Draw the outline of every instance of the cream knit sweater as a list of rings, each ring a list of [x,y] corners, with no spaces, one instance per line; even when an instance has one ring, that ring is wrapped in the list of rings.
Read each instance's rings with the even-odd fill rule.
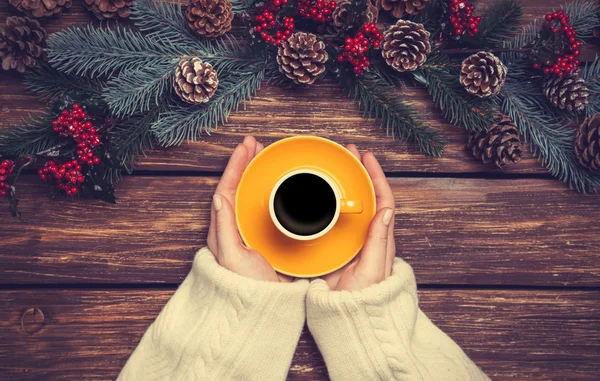
[[[255,380],[268,381],[285,380],[306,316],[310,330],[322,352],[332,381],[411,380],[470,381],[489,380],[452,340],[435,326],[418,308],[415,279],[411,267],[399,258],[395,262],[392,276],[381,283],[358,292],[330,291],[325,281],[315,280],[310,284],[305,280],[298,280],[290,284],[252,280],[233,273],[219,265],[210,251],[204,247],[197,254],[190,273],[145,334],[118,377],[118,381],[146,381]]]

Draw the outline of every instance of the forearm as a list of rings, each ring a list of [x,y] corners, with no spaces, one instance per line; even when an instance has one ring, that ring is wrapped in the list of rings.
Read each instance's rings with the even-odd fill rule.
[[[218,265],[211,252],[205,248],[198,252],[190,273],[145,334],[119,376],[118,381],[187,380],[282,380],[286,377],[305,319],[305,299],[308,282],[300,281],[289,284],[252,280],[236,274]]]
[[[360,291],[330,291],[326,283],[318,280],[311,283],[307,297],[308,325],[325,359],[332,381],[371,380],[407,380],[481,381],[489,379],[464,353],[456,343],[434,325],[419,309],[414,276],[411,267],[402,260],[396,259],[392,276],[382,282]]]

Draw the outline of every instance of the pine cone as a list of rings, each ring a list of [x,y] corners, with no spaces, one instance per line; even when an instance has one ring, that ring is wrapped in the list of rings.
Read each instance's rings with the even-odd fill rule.
[[[208,102],[210,98],[214,95],[219,83],[217,73],[209,63],[204,63],[199,57],[195,57],[190,60],[183,59],[175,69],[174,80],[174,88],[178,96],[184,101],[191,104],[200,104]]]
[[[129,17],[130,9],[133,4],[133,0],[83,0],[83,4],[89,11],[93,12],[96,17],[101,20],[106,19],[125,19]]]
[[[588,90],[583,79],[576,74],[571,74],[565,77],[551,76],[547,76],[543,85],[544,93],[550,102],[556,107],[563,110],[579,112],[584,110],[588,103]]]
[[[232,4],[227,0],[191,0],[186,11],[186,17],[190,28],[198,34],[207,38],[213,38],[220,37],[231,29],[234,15],[232,9]]]
[[[49,17],[59,14],[65,9],[72,7],[72,0],[9,0],[10,4],[17,8],[19,11],[24,12],[27,16],[36,18]]]
[[[336,7],[332,14],[332,20],[330,25],[327,26],[330,33],[338,33],[344,31],[347,21],[352,0],[342,0],[338,2]],[[365,11],[361,20],[355,20],[354,25],[359,26],[364,24],[377,23],[379,14],[379,9],[370,0],[366,0],[367,2]]]
[[[429,39],[430,33],[424,29],[424,25],[401,19],[384,32],[384,38],[382,44],[382,55],[388,65],[398,72],[414,71],[427,60],[427,56],[431,51],[431,45]]]
[[[493,95],[498,93],[504,84],[508,70],[504,64],[495,56],[491,53],[485,51],[481,51],[470,56],[463,60],[460,75],[460,82],[468,92],[483,98]]]
[[[282,41],[279,47],[276,59],[279,66],[280,71],[297,84],[304,84],[309,85],[315,82],[319,75],[325,71],[325,63],[328,59],[328,54],[325,49],[325,43],[317,38],[315,34],[300,32],[296,32],[287,39]]]
[[[600,114],[596,114],[586,119],[581,125],[580,125],[576,134],[575,143],[575,154],[580,164],[584,167],[594,171],[600,171]]]
[[[3,70],[15,69],[19,72],[23,73],[28,68],[34,68],[39,66],[45,55],[43,50],[46,46],[46,31],[37,20],[21,17],[12,16],[6,19],[5,25],[0,26],[0,57]]]
[[[396,18],[402,18],[405,14],[412,15],[418,14],[422,9],[424,9],[429,0],[377,0],[377,7],[382,9],[388,11],[392,10],[392,15]]]
[[[515,125],[509,117],[504,116],[487,131],[471,132],[467,144],[467,150],[471,151],[474,156],[485,163],[494,162],[499,168],[510,163],[518,163],[521,159],[522,149],[518,131]]]

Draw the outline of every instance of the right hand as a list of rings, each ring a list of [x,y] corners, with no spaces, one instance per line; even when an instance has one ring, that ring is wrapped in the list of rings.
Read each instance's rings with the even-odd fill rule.
[[[377,211],[370,224],[366,241],[358,256],[349,264],[338,270],[323,277],[331,290],[359,290],[381,282],[391,275],[392,267],[395,256],[394,221],[395,200],[390,186],[381,167],[373,154],[369,151],[361,157],[359,152],[355,145],[351,144],[345,147],[362,162],[372,180],[376,197],[376,205]]]

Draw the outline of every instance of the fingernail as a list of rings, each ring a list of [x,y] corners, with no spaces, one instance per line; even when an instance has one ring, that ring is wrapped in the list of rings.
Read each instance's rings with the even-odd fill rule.
[[[213,204],[215,208],[215,210],[220,211],[222,207],[222,203],[221,196],[216,194],[213,197]]]
[[[384,213],[383,217],[383,221],[384,225],[388,226],[390,223],[393,216],[393,212],[392,209],[387,209]]]

